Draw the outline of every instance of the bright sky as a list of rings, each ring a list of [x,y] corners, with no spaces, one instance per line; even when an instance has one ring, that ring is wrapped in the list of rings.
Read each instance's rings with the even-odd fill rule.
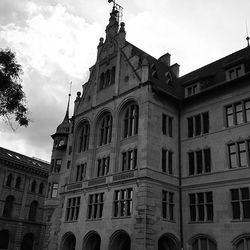
[[[71,115],[73,111],[73,104],[77,91],[81,91],[81,85],[87,81],[89,75],[88,70],[96,61],[96,49],[100,37],[105,37],[105,28],[108,23],[109,14],[113,6],[105,0],[0,0],[0,48],[9,48],[16,52],[18,62],[22,65],[24,73],[22,77],[23,81],[22,85],[25,92],[30,113],[31,122],[28,128],[18,128],[14,133],[6,123],[0,121],[0,146],[20,153],[50,161],[52,142],[50,135],[54,133],[57,126],[63,119],[65,114],[70,81],[74,82],[72,88]],[[246,46],[247,23],[250,31],[250,0],[244,0],[150,0],[116,0],[124,8],[123,17],[127,34],[127,40],[151,55],[157,58],[168,52],[171,54],[171,62],[180,64],[181,75],[185,74],[229,54],[241,49]]]

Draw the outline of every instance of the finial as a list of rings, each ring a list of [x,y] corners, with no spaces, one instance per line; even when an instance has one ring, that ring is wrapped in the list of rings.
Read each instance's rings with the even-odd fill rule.
[[[99,46],[103,45],[104,39],[102,36],[99,40]]]
[[[70,100],[71,94],[72,84],[72,80],[70,83],[70,90],[68,96],[68,101],[67,108],[64,120],[68,120],[69,118],[69,110]]]
[[[113,6],[112,13],[116,15],[115,16],[118,18],[118,22],[119,24],[122,20],[123,12],[123,7],[116,3],[115,0],[108,0],[109,3],[113,2]]]
[[[247,38],[246,36],[247,43],[247,47],[250,47],[249,39],[250,41],[250,39],[248,31],[248,24],[246,19],[246,30]]]

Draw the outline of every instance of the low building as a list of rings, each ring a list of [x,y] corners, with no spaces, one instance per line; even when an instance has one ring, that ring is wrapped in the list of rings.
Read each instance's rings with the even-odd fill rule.
[[[44,203],[46,194],[48,173],[49,171],[49,163],[35,158],[31,158],[13,151],[0,147],[0,249],[19,250],[38,250],[42,249],[45,234],[44,211]]]

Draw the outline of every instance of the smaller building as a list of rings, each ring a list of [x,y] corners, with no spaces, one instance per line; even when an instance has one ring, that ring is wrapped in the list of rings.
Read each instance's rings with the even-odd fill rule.
[[[46,193],[47,185],[48,172],[50,164],[44,161],[37,159],[28,157],[1,147],[0,148],[0,249],[38,250],[42,248],[45,231],[45,224],[43,219],[44,215],[44,202]]]

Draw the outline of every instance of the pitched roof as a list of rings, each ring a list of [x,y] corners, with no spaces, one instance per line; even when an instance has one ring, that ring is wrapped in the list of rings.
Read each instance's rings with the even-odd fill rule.
[[[0,160],[5,160],[18,164],[24,165],[35,168],[36,169],[42,169],[47,172],[50,166],[50,163],[39,159],[26,156],[16,152],[10,150],[5,148],[0,147]]]

